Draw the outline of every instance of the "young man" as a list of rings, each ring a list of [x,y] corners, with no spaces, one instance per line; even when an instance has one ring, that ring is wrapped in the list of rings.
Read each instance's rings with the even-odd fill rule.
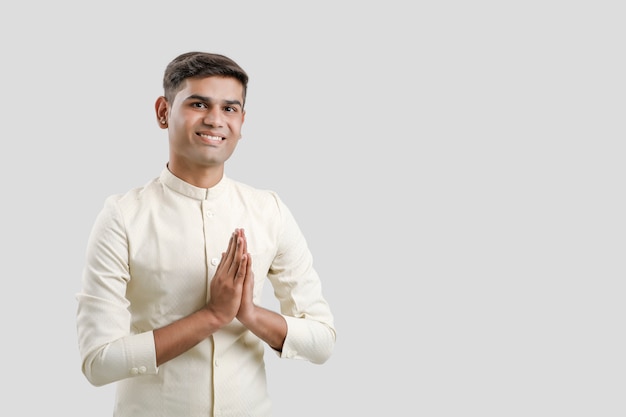
[[[163,82],[164,94],[155,101],[157,125],[169,132],[169,161],[158,177],[141,187],[108,198],[96,219],[87,246],[82,290],[77,296],[77,332],[83,372],[90,383],[96,386],[117,382],[114,417],[271,416],[271,404],[266,388],[264,344],[268,345],[282,358],[299,359],[322,365],[331,355],[335,341],[334,318],[322,293],[320,280],[312,265],[312,255],[290,211],[274,192],[256,189],[226,177],[224,167],[241,137],[248,77],[240,66],[224,55],[199,52],[180,54],[166,68]],[[262,286],[268,279],[280,304],[280,314],[261,307]]]

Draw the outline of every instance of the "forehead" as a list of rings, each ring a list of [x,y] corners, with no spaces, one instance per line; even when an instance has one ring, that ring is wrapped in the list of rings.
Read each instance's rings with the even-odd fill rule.
[[[201,77],[189,78],[184,81],[176,95],[184,100],[187,97],[191,95],[201,95],[216,100],[236,100],[243,101],[243,86],[240,81],[233,77],[215,76]]]

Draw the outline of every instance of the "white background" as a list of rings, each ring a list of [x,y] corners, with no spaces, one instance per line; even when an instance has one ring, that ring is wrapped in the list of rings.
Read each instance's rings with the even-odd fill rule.
[[[0,416],[111,416],[114,387],[91,387],[80,372],[74,320],[86,238],[106,196],[140,185],[157,176],[167,160],[167,141],[153,114],[165,65],[177,54],[195,49],[224,53],[239,62],[251,76],[242,142],[227,167],[227,175],[259,187],[275,189],[292,209],[309,241],[326,296],[335,312],[338,337],[334,356],[322,366],[267,356],[269,383],[277,417],[300,416],[625,416],[624,293],[625,206],[624,191],[625,37],[624,14],[617,1],[369,1],[307,1],[210,1],[6,2],[0,7],[2,180],[2,299],[0,315],[3,391]]]

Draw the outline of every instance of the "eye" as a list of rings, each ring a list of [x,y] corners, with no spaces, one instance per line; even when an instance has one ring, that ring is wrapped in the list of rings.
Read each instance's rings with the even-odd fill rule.
[[[207,108],[207,107],[206,103],[200,102],[192,102],[191,105],[192,107],[197,108]]]
[[[238,108],[233,106],[227,106],[223,109],[227,112],[237,112],[238,110]]]

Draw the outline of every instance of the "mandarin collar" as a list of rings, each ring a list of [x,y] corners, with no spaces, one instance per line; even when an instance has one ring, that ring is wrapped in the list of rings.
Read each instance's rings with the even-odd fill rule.
[[[174,191],[191,198],[199,200],[206,200],[218,197],[224,190],[229,180],[225,175],[222,178],[215,186],[208,188],[202,188],[194,186],[173,175],[166,166],[162,171],[159,178],[163,184]]]

